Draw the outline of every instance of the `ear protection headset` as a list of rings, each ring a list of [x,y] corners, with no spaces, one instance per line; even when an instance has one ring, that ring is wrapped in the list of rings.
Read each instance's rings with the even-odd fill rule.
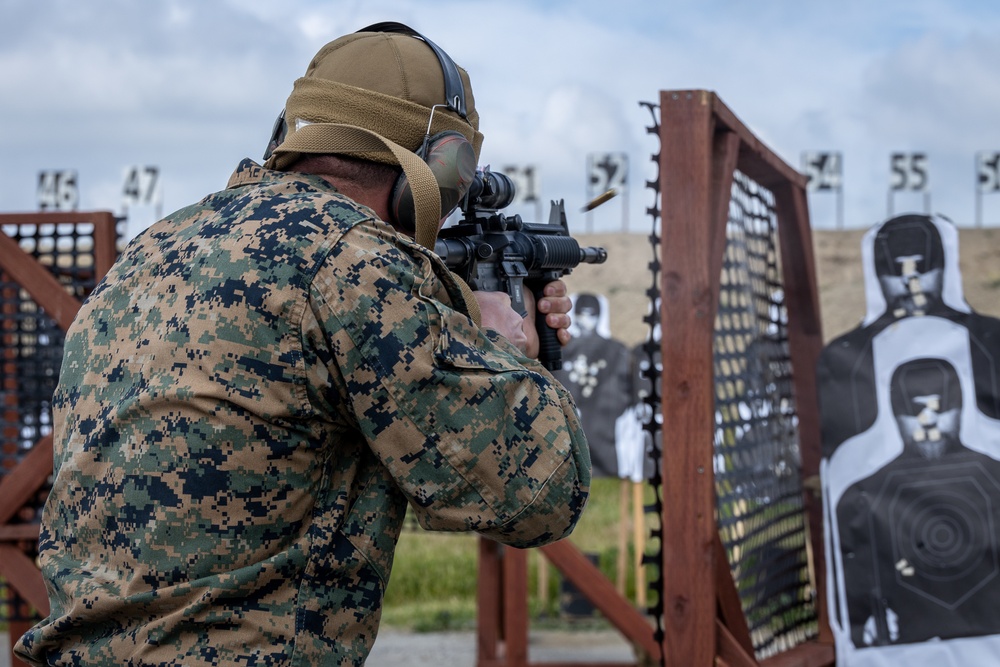
[[[471,143],[460,132],[446,131],[430,136],[434,111],[440,106],[447,108],[467,121],[467,107],[464,87],[458,67],[448,54],[426,37],[406,25],[396,22],[380,22],[363,28],[356,32],[380,32],[406,34],[421,40],[431,48],[438,60],[444,77],[445,99],[443,103],[432,107],[424,140],[416,153],[431,169],[441,193],[441,219],[445,218],[464,198],[475,175],[476,165],[475,153]],[[401,172],[391,191],[390,200],[390,211],[397,224],[407,231],[414,232],[416,224],[416,217],[412,191],[405,172]],[[271,137],[264,155],[265,162],[286,137],[288,128],[283,109],[274,125]]]

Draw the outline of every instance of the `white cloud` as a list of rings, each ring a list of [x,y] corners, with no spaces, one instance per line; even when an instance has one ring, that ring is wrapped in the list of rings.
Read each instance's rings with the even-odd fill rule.
[[[657,100],[660,89],[712,89],[769,146],[796,168],[802,150],[840,150],[844,155],[847,223],[867,226],[886,215],[889,152],[924,149],[931,159],[934,207],[962,222],[972,222],[974,151],[1000,148],[1000,82],[994,73],[1000,54],[1000,9],[989,2],[935,0],[749,3],[739,0],[645,2],[625,0],[611,4],[594,0],[495,3],[478,0],[361,1],[338,3],[299,0],[277,3],[261,0],[131,2],[127,0],[34,0],[30,3],[0,0],[5,20],[0,23],[0,210],[33,209],[34,183],[41,169],[79,169],[85,208],[112,208],[124,165],[155,162],[164,172],[166,208],[177,208],[221,186],[241,156],[259,157],[276,113],[318,46],[339,35],[380,20],[398,20],[426,33],[471,72],[486,139],[483,157],[495,164],[537,162],[545,198],[566,198],[571,212],[584,202],[587,153],[626,150],[632,159],[632,229],[646,228],[643,210],[650,200],[641,182],[650,175],[649,156],[660,147],[645,131],[650,116],[638,103]],[[815,224],[831,224],[826,200],[815,199]],[[616,225],[620,213],[609,203],[595,217]],[[1000,224],[1000,201],[985,207]]]

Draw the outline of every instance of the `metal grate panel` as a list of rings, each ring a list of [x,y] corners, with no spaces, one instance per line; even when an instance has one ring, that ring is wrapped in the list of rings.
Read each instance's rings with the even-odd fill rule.
[[[743,607],[758,660],[784,651],[818,634],[817,615],[808,559],[808,537],[802,493],[796,407],[789,347],[773,194],[737,170],[731,194],[714,337],[715,405],[714,466],[717,500],[717,521]]]

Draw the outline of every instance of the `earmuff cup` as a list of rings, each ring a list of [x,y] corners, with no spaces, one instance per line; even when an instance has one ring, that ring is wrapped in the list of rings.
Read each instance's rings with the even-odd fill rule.
[[[431,137],[417,153],[430,168],[439,187],[441,200],[441,219],[446,218],[463,200],[475,176],[477,162],[472,144],[460,133],[453,131],[445,131]],[[405,173],[401,173],[394,186],[390,198],[390,214],[399,227],[410,232],[415,231],[416,219],[413,194]]]

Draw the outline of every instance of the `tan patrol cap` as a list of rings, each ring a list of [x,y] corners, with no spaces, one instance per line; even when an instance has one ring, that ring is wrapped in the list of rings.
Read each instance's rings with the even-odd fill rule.
[[[412,152],[419,149],[427,132],[432,106],[446,104],[446,74],[435,50],[419,36],[398,32],[375,32],[361,31],[338,38],[321,48],[309,65],[304,76],[295,82],[285,108],[287,134],[265,165],[281,170],[302,153],[340,153],[391,164],[399,164],[389,150],[359,152],[344,144],[341,133],[327,131],[324,126],[339,125],[365,129]],[[483,138],[478,130],[479,120],[467,71],[454,66],[460,77],[464,98],[466,118],[445,107],[435,108],[430,135],[451,129],[460,133],[472,144],[478,160]]]

